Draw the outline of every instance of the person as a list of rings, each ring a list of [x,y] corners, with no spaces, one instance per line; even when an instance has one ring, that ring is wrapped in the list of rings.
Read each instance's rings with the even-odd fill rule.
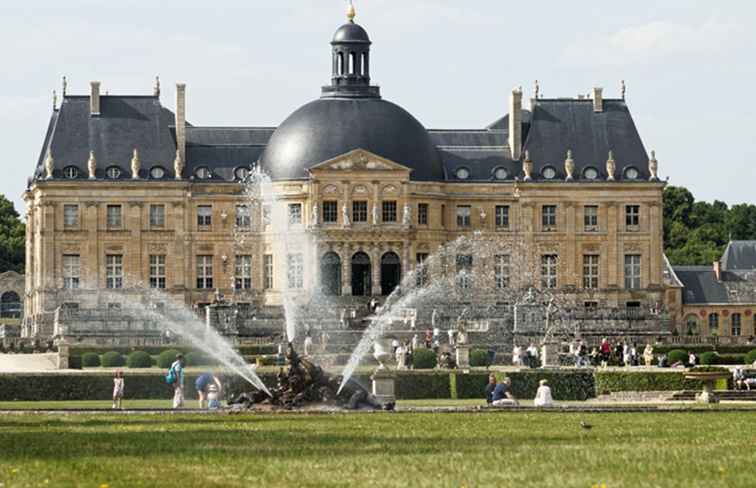
[[[199,409],[203,409],[207,407],[209,387],[211,386],[215,386],[217,392],[221,392],[222,386],[220,379],[211,372],[207,372],[200,375],[195,382],[195,388],[198,394]]]
[[[626,342],[624,342],[622,348],[622,361],[624,366],[626,367],[630,367],[631,365],[631,359],[632,361],[630,345]]]
[[[406,369],[405,360],[406,362],[405,350],[404,346],[400,343],[395,349],[395,356],[397,364],[397,369],[402,370]]]
[[[375,313],[377,309],[379,304],[378,300],[375,297],[371,298],[371,299],[369,303],[369,309],[371,314]]]
[[[539,407],[553,407],[553,400],[551,390],[546,379],[539,380],[539,387],[538,387],[534,401],[534,406]]]
[[[538,349],[534,343],[530,343],[527,349],[528,366],[531,368],[537,367],[538,363]]]
[[[511,393],[511,379],[507,377],[500,383],[498,383],[494,389],[492,396],[492,406],[517,406],[518,402]]]
[[[419,342],[418,334],[414,334],[411,340],[411,349],[413,350],[417,349]]]
[[[405,359],[405,365],[406,365],[408,369],[414,369],[413,362],[413,356],[415,348],[414,347],[408,347],[406,348]]]
[[[653,346],[649,343],[647,343],[644,349],[643,356],[645,364],[648,367],[652,366],[653,358]]]
[[[497,382],[495,373],[489,374],[488,382],[485,388],[485,392],[486,402],[489,406],[493,400],[492,398],[495,387],[496,389]]]
[[[425,333],[425,347],[429,350],[432,346],[433,336],[433,332],[431,328],[428,328]]]
[[[582,358],[581,354],[582,344],[582,340],[578,339],[575,344],[573,348],[573,351],[575,363],[575,367],[581,367],[582,365]]]
[[[637,344],[634,342],[632,345],[630,352],[631,358],[631,362],[632,366],[639,366],[640,364],[638,351]]]
[[[174,410],[183,407],[184,403],[184,372],[185,360],[183,354],[180,353],[176,355],[176,359],[169,370],[169,375],[174,378],[173,384],[174,388],[173,406]]]
[[[512,364],[516,366],[522,366],[522,351],[520,346],[515,345],[513,349],[512,356]]]
[[[112,409],[122,409],[122,401],[124,393],[124,376],[122,370],[117,370],[114,375],[113,402]]]
[[[305,336],[304,343],[304,355],[306,356],[310,356],[312,352],[313,342],[311,335],[309,333]]]
[[[745,376],[741,367],[736,367],[733,371],[733,382],[736,390],[741,390],[748,386],[745,382]]]
[[[688,354],[688,362],[690,367],[694,367],[696,364],[697,358],[695,354],[691,351]]]
[[[624,345],[622,341],[619,341],[615,346],[614,351],[614,355],[617,361],[619,367],[620,366],[624,366],[623,357]]]
[[[207,397],[207,408],[210,410],[216,410],[220,408],[220,387],[215,384],[211,384],[208,386]]]
[[[447,332],[449,344],[450,346],[454,346],[455,344],[455,333],[454,329],[450,328],[449,328]]]
[[[601,367],[606,368],[610,359],[611,351],[611,345],[607,338],[603,338],[601,342],[600,348],[601,358]]]
[[[591,350],[590,355],[590,365],[596,367],[594,366],[598,366],[600,361],[600,357],[599,352],[597,347],[593,347]]]
[[[392,341],[392,352],[396,355],[398,348],[399,350],[400,344],[400,343],[398,339],[394,338]]]

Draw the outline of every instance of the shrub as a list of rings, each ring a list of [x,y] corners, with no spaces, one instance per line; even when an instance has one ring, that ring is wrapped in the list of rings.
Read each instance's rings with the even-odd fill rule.
[[[475,367],[490,367],[490,357],[487,351],[479,349],[475,349],[470,352],[470,366]]]
[[[102,366],[105,367],[111,368],[114,367],[121,367],[125,365],[125,359],[123,355],[116,351],[109,351],[102,355],[102,360],[101,358]]]
[[[754,363],[756,360],[756,349],[753,349],[745,355],[745,359],[744,362],[749,365]]]
[[[708,365],[719,364],[720,358],[719,353],[712,351],[708,351],[710,352],[705,352],[700,355],[700,364],[704,365]]]
[[[688,372],[701,373],[729,373],[729,370],[726,368],[714,366],[700,366],[694,367],[689,369]]]
[[[209,356],[203,353],[194,351],[187,354],[186,359],[187,366],[204,366],[216,364],[215,360]],[[174,358],[171,362],[175,361],[175,354]]]
[[[397,375],[395,387],[395,393],[398,399],[435,399],[442,398],[447,399],[451,398],[450,379],[450,372],[423,372],[421,373],[405,373]]]
[[[172,363],[176,360],[176,356],[181,352],[174,349],[168,349],[160,353],[158,357],[157,364],[159,368],[166,369],[171,367]]]
[[[669,351],[668,356],[668,364],[673,364],[677,362],[681,362],[687,365],[688,359],[688,355],[687,351],[680,349],[676,349]]]
[[[81,356],[70,356],[69,359],[69,369],[82,369],[82,360]]]
[[[97,367],[101,366],[101,362],[100,357],[97,353],[89,352],[81,355],[81,367]]]
[[[744,364],[746,355],[744,354],[720,354],[718,360],[718,364]]]
[[[147,368],[151,367],[153,363],[151,356],[147,352],[141,351],[135,351],[128,355],[127,364],[128,368]]]
[[[413,365],[414,369],[432,369],[436,367],[437,363],[437,358],[436,354],[432,349],[419,348],[414,351],[413,356]]]
[[[635,391],[667,391],[690,390],[699,390],[702,386],[701,381],[684,379],[684,371],[671,370],[670,371],[647,372],[595,371],[596,394],[606,394],[614,392]]]

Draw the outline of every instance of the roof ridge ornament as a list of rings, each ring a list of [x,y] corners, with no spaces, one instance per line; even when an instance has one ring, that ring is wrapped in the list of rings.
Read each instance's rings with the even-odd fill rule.
[[[606,162],[606,166],[607,178],[608,181],[615,181],[616,163],[614,157],[613,151],[609,150],[608,154],[608,158]]]
[[[568,148],[566,158],[564,164],[566,176],[566,180],[569,181],[573,180],[573,175],[575,168],[575,164],[572,155],[572,150]]]
[[[52,154],[51,149],[52,148],[48,148],[46,157],[45,162],[46,179],[53,179],[54,161]]]
[[[538,80],[536,78],[534,85],[534,97],[535,99],[539,99],[540,97],[540,85]]]
[[[179,149],[176,149],[176,155],[174,161],[174,171],[176,180],[181,180],[184,168],[184,162],[181,156],[181,153]]]
[[[650,175],[649,178],[650,181],[658,181],[658,162],[656,158],[655,150],[651,150],[651,157],[648,163],[648,167]]]
[[[93,150],[90,150],[89,157],[87,164],[88,171],[89,175],[89,179],[95,179],[96,177],[96,168],[97,164],[94,152]]]
[[[625,80],[621,80],[621,96],[622,100],[625,100],[626,96],[626,85]]]
[[[154,96],[159,98],[161,93],[161,88],[159,75],[155,77],[155,82],[154,86],[153,91]]]
[[[354,23],[354,19],[356,16],[356,10],[353,4],[352,0],[349,0],[349,2],[346,13],[347,18],[350,22]]]
[[[529,150],[525,150],[525,159],[523,163],[524,181],[528,181],[532,179],[533,163],[530,158]]]
[[[62,97],[65,97],[67,94],[67,87],[68,85],[67,78],[64,74],[62,77]]]
[[[133,148],[133,156],[131,160],[132,179],[139,179],[139,174],[141,167],[141,163],[138,150],[137,148]]]
[[[54,88],[52,92],[53,98],[53,111],[57,111],[57,94],[55,89]]]

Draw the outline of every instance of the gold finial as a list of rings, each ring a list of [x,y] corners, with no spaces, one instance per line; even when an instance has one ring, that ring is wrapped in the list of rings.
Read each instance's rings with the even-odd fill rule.
[[[347,9],[347,17],[350,22],[354,22],[354,19],[356,15],[356,11],[354,5],[353,6],[352,0],[350,0]]]

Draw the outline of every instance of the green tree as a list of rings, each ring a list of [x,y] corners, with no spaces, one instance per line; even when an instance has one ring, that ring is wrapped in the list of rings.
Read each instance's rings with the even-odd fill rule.
[[[11,270],[21,273],[24,273],[25,257],[25,227],[14,207],[12,202],[0,194],[0,273]]]

